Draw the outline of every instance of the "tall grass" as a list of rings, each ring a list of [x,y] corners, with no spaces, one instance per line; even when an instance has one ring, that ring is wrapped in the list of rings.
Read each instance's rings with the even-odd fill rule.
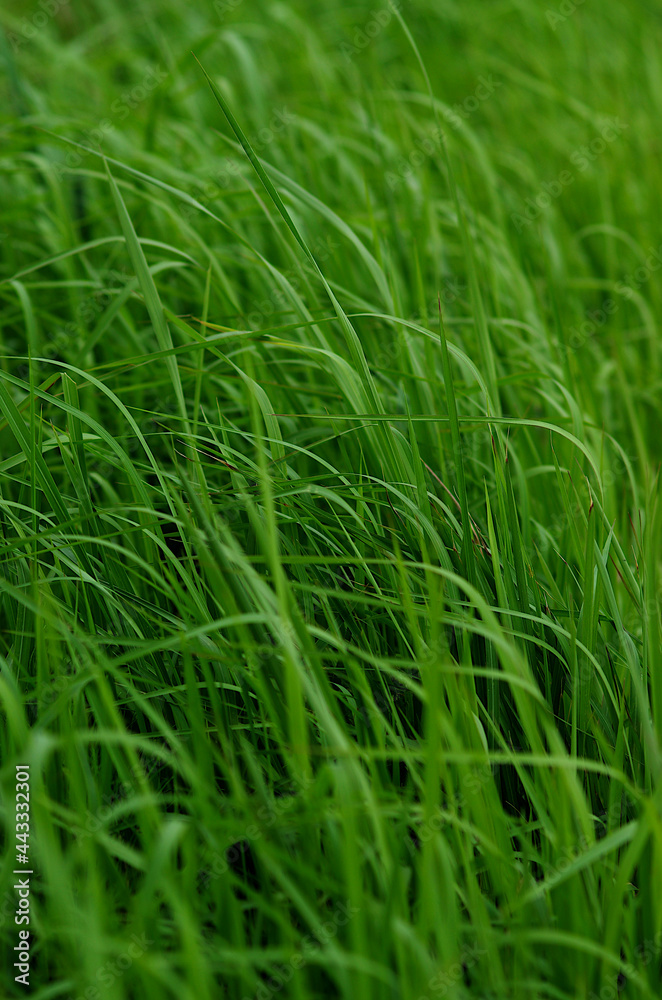
[[[659,10],[639,2],[581,6],[412,0],[395,11],[317,1],[135,5],[119,0],[55,3],[48,10],[22,3],[4,12],[0,250],[0,559],[3,853],[0,918],[3,955],[15,946],[15,764],[31,765],[31,996],[45,998],[352,999],[659,997],[662,983],[661,798],[660,509],[656,499],[661,443],[659,116],[662,106]],[[10,968],[3,995],[24,995]]]

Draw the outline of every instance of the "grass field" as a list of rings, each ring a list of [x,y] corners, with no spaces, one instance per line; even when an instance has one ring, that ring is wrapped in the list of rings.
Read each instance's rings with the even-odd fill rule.
[[[322,1000],[597,1000],[662,996],[662,684],[659,467],[662,456],[662,5],[656,1],[410,0],[343,5],[331,0],[159,0],[14,0],[2,11],[0,109],[0,680],[3,855],[0,870],[1,996],[48,1000]]]

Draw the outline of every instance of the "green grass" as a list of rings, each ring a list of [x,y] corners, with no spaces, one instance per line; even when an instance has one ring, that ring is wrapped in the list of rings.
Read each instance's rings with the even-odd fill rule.
[[[44,8],[18,2],[3,12],[0,173],[0,676],[3,849],[0,882],[3,996],[94,1000],[342,998],[363,1000],[657,998],[662,990],[662,802],[659,464],[662,458],[660,150],[662,7],[637,1],[573,5],[409,0],[398,8],[291,0],[132,5],[125,0],[55,0]],[[30,764],[31,987],[15,982],[15,765]]]

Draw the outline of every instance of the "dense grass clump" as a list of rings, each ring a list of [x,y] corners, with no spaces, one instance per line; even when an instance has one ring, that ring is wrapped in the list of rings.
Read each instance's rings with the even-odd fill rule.
[[[662,905],[660,531],[662,249],[659,121],[662,107],[662,9],[636,0],[596,4],[411,0],[375,9],[319,0],[130,3],[126,0],[72,0],[32,7],[26,0],[3,11],[0,263],[0,679],[3,837],[0,934],[5,959],[17,943],[15,765],[30,765],[30,994],[37,1000],[356,998],[360,1000],[657,998],[662,990]],[[10,969],[2,995],[25,995]]]

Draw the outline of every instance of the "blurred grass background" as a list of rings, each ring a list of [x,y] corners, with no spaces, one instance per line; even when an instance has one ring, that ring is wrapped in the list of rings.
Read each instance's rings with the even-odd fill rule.
[[[70,998],[350,998],[377,1000],[659,997],[662,976],[660,769],[660,516],[656,496],[660,458],[661,8],[658,3],[402,2],[399,6],[253,0],[132,5],[118,0],[46,0],[3,8],[0,176],[0,523],[0,675],[3,847],[0,930],[5,957],[16,945],[14,765],[31,763],[31,995]],[[25,991],[7,974],[6,996]]]

